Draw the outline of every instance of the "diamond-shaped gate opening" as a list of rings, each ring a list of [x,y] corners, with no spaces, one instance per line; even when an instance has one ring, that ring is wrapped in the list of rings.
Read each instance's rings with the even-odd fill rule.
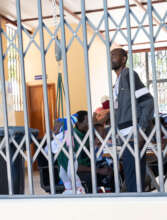
[[[119,129],[118,131],[117,129],[118,134],[118,138],[122,141],[123,145],[122,143],[121,149],[119,153],[119,159],[121,158],[126,148],[127,149],[131,152],[131,153],[134,157],[134,151],[129,143],[131,138],[133,134],[133,127],[126,138],[125,138]]]
[[[61,152],[63,152],[68,159],[69,159],[69,150],[65,148],[66,143],[66,139],[65,135],[61,141],[57,139],[58,138],[54,135],[56,134],[53,134],[53,139],[55,142],[54,144],[54,141],[51,147],[52,147],[52,152],[54,147],[54,152],[52,153],[56,154],[54,156],[54,162],[56,161]]]
[[[138,12],[138,11],[135,7],[135,10],[132,10],[131,8],[130,15],[131,28],[132,40],[133,44],[136,43],[147,42],[149,41],[149,23],[148,12],[143,10]]]
[[[97,131],[98,129],[98,127],[96,131],[95,129],[95,145],[96,143],[96,139],[99,146],[94,145],[96,146],[94,147],[97,147],[96,154],[96,159],[98,160],[99,158],[105,156],[106,154],[108,158],[109,157],[113,158],[113,152],[111,146],[112,146],[111,135],[112,130],[110,129],[107,134],[101,132],[101,134]],[[102,138],[101,136],[102,134]]]
[[[7,48],[5,47],[3,47],[3,50],[6,49],[6,51],[4,51],[3,56],[5,59],[8,55],[8,53],[12,50],[16,50],[14,51],[19,52],[19,50],[16,44],[17,36],[17,32],[15,32],[13,36],[9,37],[11,36],[8,36],[8,34],[2,30],[2,32],[4,36],[7,41]]]
[[[21,148],[22,148],[23,144],[22,137],[16,137],[16,141],[9,133],[9,145],[7,146],[6,142],[5,137],[1,140],[0,145],[0,155],[1,173],[0,186],[1,186],[0,190],[0,194],[5,194],[5,195],[9,194],[9,186],[10,182],[8,182],[8,166],[11,165],[11,171],[13,187],[13,193],[16,194],[23,194],[24,192],[24,158],[25,156]],[[15,160],[14,161],[14,156],[16,152],[19,148],[19,152],[17,156],[15,156]],[[7,152],[9,149],[10,154],[9,157],[11,158],[8,158]],[[11,160],[11,161],[8,160],[12,159]]]
[[[82,34],[81,27],[82,25],[81,20],[77,23],[76,28],[74,25],[74,27],[70,25],[67,21],[66,19],[65,21],[66,33],[67,45],[66,49],[68,52],[74,42],[78,42],[82,47],[83,45],[83,43],[81,39],[82,39]],[[75,31],[74,29],[75,27]]]
[[[11,142],[10,144],[11,148],[14,148],[14,150],[12,158],[12,162],[15,162],[16,161],[18,157],[20,157],[24,158],[25,162],[27,159],[27,157],[25,153],[26,152],[25,149],[26,151],[25,146],[25,134],[23,137],[19,136],[16,135],[15,137],[11,136],[10,138]]]
[[[91,29],[93,33],[94,34],[88,35],[88,47],[89,49],[95,40],[97,36],[105,45],[105,42],[103,33],[100,32],[100,30],[103,26],[104,28],[104,14],[100,13],[100,15],[96,22],[96,24],[94,22],[93,24],[92,16],[86,17],[87,24],[87,26],[88,24]],[[98,26],[97,24],[98,23]]]
[[[58,38],[59,40],[60,36],[59,38],[60,34],[60,23],[58,23],[56,27],[49,28],[44,22],[43,25],[44,29],[45,43],[45,55],[48,54],[48,53],[52,46],[53,43],[55,47],[55,44],[59,44],[58,45],[61,49],[61,42],[56,39]]]
[[[87,131],[87,132],[83,139],[81,140],[79,136],[78,136],[76,132],[74,132],[74,143],[77,143],[74,145],[78,145],[79,143],[79,146],[75,153],[76,153],[76,156],[77,160],[80,155],[82,151],[83,152],[84,152],[89,159],[91,158],[88,146],[89,146],[89,139],[88,141],[89,135],[89,131]]]
[[[9,36],[9,33],[5,32],[2,28],[1,26],[1,31],[3,35],[2,38],[4,36],[5,39],[9,41],[7,42],[12,42],[16,39],[17,35],[17,31],[13,32],[15,33]]]
[[[37,48],[40,52],[40,47],[38,41],[39,43],[39,26],[37,26],[33,33],[34,34],[30,34],[23,26],[22,28],[24,33],[25,33],[24,37],[25,41],[24,39],[25,44],[24,49],[24,56],[26,56],[32,46],[34,47],[34,45],[36,50]]]
[[[10,137],[10,147],[11,161],[12,173],[13,189],[15,194],[24,194],[24,184],[25,166],[25,161],[27,161],[26,148],[25,143],[25,139],[26,139],[24,134],[16,134],[13,136],[12,134]]]
[[[46,133],[43,138],[40,142],[39,144],[39,142],[35,137],[35,136],[31,134],[31,138],[32,142],[34,145],[36,150],[35,151],[33,157],[33,161],[32,159],[33,163],[34,163],[38,157],[40,153],[46,158],[47,161],[48,159],[48,157],[44,149],[46,145]]]
[[[157,45],[161,46],[162,44],[162,47],[165,41],[164,39],[166,38],[167,32],[167,25],[164,25],[162,24],[158,26],[156,25],[154,28],[155,35],[154,33],[154,36],[156,37],[154,37],[156,45]]]
[[[117,16],[117,14],[114,10],[114,12],[110,11],[108,14],[109,27],[110,33],[110,41],[111,47],[116,41],[116,43],[121,45],[122,44],[127,44],[127,33],[126,14],[125,9],[120,9],[119,11],[119,15],[121,16]]]
[[[148,151],[148,156],[151,157],[150,151],[151,152],[155,155],[157,156],[156,148],[156,144],[154,142],[156,129],[155,126],[153,126],[149,133],[149,135],[146,135],[140,127],[139,132],[145,143],[144,144],[143,148],[141,149],[140,158],[144,158],[143,157]]]
[[[161,14],[160,15],[158,11],[155,7],[151,8],[153,9],[154,22],[155,24],[154,29],[155,37],[155,41],[160,41],[166,38],[167,30],[167,23],[166,25],[167,17],[167,11],[165,10],[166,6],[165,8],[161,8],[161,11],[160,9]]]

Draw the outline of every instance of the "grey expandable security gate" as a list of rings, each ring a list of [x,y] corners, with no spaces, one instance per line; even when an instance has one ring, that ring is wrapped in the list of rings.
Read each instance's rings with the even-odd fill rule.
[[[65,196],[56,193],[54,173],[54,163],[62,150],[69,159],[71,169],[73,193],[71,197],[77,196],[76,191],[73,150],[72,146],[73,142],[73,134],[71,120],[68,67],[67,54],[74,39],[77,39],[83,49],[86,84],[89,129],[85,137],[82,141],[74,134],[80,144],[80,148],[76,154],[78,158],[81,151],[85,151],[91,162],[92,194],[86,194],[82,196],[147,196],[166,195],[165,190],[165,183],[166,177],[163,169],[166,158],[167,150],[167,145],[162,151],[161,132],[167,137],[167,130],[160,122],[158,101],[157,78],[155,54],[155,42],[158,37],[161,30],[167,28],[167,8],[163,17],[155,8],[151,0],[145,1],[145,11],[142,18],[137,18],[128,0],[122,1],[125,6],[121,15],[120,24],[112,15],[112,10],[108,10],[108,0],[103,0],[103,9],[101,12],[100,22],[96,28],[87,15],[85,7],[87,0],[80,0],[81,10],[77,27],[74,31],[64,16],[64,7],[63,0],[56,1],[59,10],[60,20],[53,34],[44,22],[42,15],[42,5],[45,1],[39,0],[34,1],[38,9],[38,25],[31,35],[22,23],[21,18],[21,0],[16,0],[17,20],[17,30],[15,35],[10,40],[1,26],[0,39],[0,72],[3,114],[4,124],[0,145],[0,155],[6,163],[9,194],[5,197],[16,197],[14,190],[14,174],[13,166],[19,155],[27,164],[28,185],[30,195],[35,198],[32,166],[41,152],[48,162],[50,187],[51,194],[46,197],[52,197]],[[52,155],[51,142],[56,134],[50,132],[47,84],[46,63],[46,55],[51,45],[55,43],[61,48],[63,67],[66,113],[68,131],[70,135],[70,144],[69,153],[64,147],[65,140],[63,141],[60,149],[54,156]],[[92,120],[92,108],[89,61],[89,50],[93,43],[97,35],[106,48],[106,52],[108,77],[108,81],[110,100],[110,113],[111,125],[109,130],[104,141],[96,130],[95,134],[101,142],[101,146],[96,154],[94,148],[94,130]],[[138,130],[136,112],[136,108],[135,89],[133,67],[133,44],[141,29],[149,42],[150,47],[152,76],[152,82],[155,113],[155,124],[149,137],[140,129]],[[111,74],[111,62],[110,51],[118,34],[120,34],[127,44],[129,61],[131,98],[133,124],[133,128],[126,140],[120,132],[116,135],[115,126],[113,99],[113,84]],[[41,60],[42,76],[44,100],[44,105],[46,133],[40,143],[37,137],[37,131],[29,129],[29,120],[27,102],[25,70],[25,57],[30,48],[33,43],[40,52]],[[10,47],[15,48],[20,57],[22,94],[23,98],[24,120],[24,126],[20,142],[15,141],[16,133],[9,130],[7,98],[5,84],[4,62]],[[104,148],[108,151],[113,161],[114,178],[115,186],[115,193],[97,194],[96,171],[96,159],[102,152]],[[126,148],[130,149],[135,159],[135,163],[137,186],[137,193],[123,193],[121,188],[122,184],[120,180],[119,169],[119,163]],[[154,177],[151,169],[147,166],[147,171],[158,193],[143,193],[141,187],[140,160],[145,154],[149,147],[156,158],[158,170],[158,178]],[[141,152],[139,150],[138,132],[143,136],[146,142]],[[68,27],[73,36],[67,45],[66,38],[65,27]],[[7,50],[4,53],[2,41],[2,36],[6,38],[9,42]],[[132,30],[131,21],[132,17],[138,25],[136,32],[132,35]],[[25,49],[23,45],[23,33],[30,38],[29,43]],[[123,145],[120,151],[118,151],[116,140],[118,136],[122,139]],[[51,39],[46,47],[44,38],[44,30],[50,35]],[[37,150],[32,157],[30,147],[32,143],[36,144]],[[134,134],[134,150],[130,147],[129,141]],[[156,32],[154,29],[153,13],[158,21]],[[111,38],[110,31],[110,22],[116,28]],[[88,137],[90,145],[90,153],[84,146]],[[91,40],[88,40],[88,26],[93,32]],[[112,152],[107,142],[110,137],[112,137]],[[40,45],[34,40],[38,32],[40,39]],[[103,34],[98,30],[103,23],[105,29]],[[78,30],[82,27],[82,40],[78,35]],[[151,143],[153,136],[156,136],[156,146]],[[48,147],[48,155],[43,149],[46,142]],[[11,144],[12,144],[16,152],[11,154]],[[19,42],[18,46],[13,43],[17,37]],[[61,40],[57,39],[58,32],[61,32]],[[146,18],[148,22],[147,29],[144,24]],[[122,25],[126,23],[126,30],[123,30]],[[23,192],[23,197],[26,197]]]

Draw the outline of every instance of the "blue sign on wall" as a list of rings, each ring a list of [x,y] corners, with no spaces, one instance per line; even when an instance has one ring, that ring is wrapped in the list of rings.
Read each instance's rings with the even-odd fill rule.
[[[42,75],[35,75],[34,78],[36,80],[42,80]],[[47,76],[46,76],[47,78],[49,77]]]

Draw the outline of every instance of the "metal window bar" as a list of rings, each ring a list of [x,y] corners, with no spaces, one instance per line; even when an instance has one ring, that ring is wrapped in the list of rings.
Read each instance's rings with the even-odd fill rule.
[[[13,100],[13,106],[15,111],[22,111],[23,109],[23,103],[21,90],[22,90],[21,86],[20,75],[20,63],[18,54],[16,48],[18,48],[18,43],[17,30],[14,28],[8,25],[7,26],[7,37],[8,35],[7,42],[7,48],[9,48],[8,53],[8,80],[10,84],[11,85],[9,85],[12,92]],[[9,37],[9,41],[8,39]]]
[[[155,58],[157,77],[157,82],[156,80],[157,86],[159,110],[160,113],[167,113],[167,107],[166,100],[167,88],[166,84],[167,80],[166,78],[167,66],[167,61],[166,63],[167,57],[167,50],[161,50],[159,51],[155,51]],[[151,56],[150,52],[141,52],[139,53],[134,53],[133,55],[133,59],[134,69],[140,76],[140,77],[150,91],[153,94],[152,82],[153,84],[151,70],[152,69],[151,65]]]
[[[166,95],[167,85],[166,86],[167,78],[166,80],[167,65],[167,61],[166,63],[167,57],[167,50],[163,50],[161,51],[155,51],[155,58],[157,74],[157,81],[158,97],[159,111],[162,113],[167,113]],[[149,79],[148,83],[150,87],[151,92],[153,92],[153,87],[152,74]],[[148,57],[149,65],[149,69],[151,69],[151,56],[149,52]]]
[[[85,1],[81,0],[81,10],[82,20],[83,36],[84,54],[85,69],[86,77],[86,84],[88,109],[88,116],[89,134],[89,138],[91,157],[91,167],[92,183],[93,193],[95,194],[97,191],[96,174],[95,159],[94,140],[93,130],[92,117],[92,112],[91,95],[90,82],[89,63],[88,47],[87,36],[87,29],[86,22],[87,20],[85,10]]]
[[[108,18],[107,4],[107,0],[103,0],[104,10],[105,27],[106,37],[106,43],[105,41],[106,46],[107,62],[108,77],[109,79],[111,78],[108,83],[109,83],[110,100],[110,116],[111,120],[110,120],[112,132],[112,140],[114,152],[113,150],[114,169],[115,187],[116,194],[120,192],[120,187],[119,178],[118,163],[116,143],[116,139],[115,124],[114,113],[113,96],[112,82],[111,71],[112,67],[111,66],[110,47],[109,29]]]
[[[6,149],[6,158],[3,159],[6,159],[7,168],[8,186],[9,191],[9,195],[12,195],[13,193],[13,177],[11,165],[11,156],[9,145],[9,140],[8,123],[8,119],[7,102],[6,97],[5,80],[4,68],[3,55],[2,38],[2,32],[0,31],[0,67],[1,65],[0,71],[1,85],[2,91],[3,109],[3,113],[4,121],[3,119],[4,125],[4,129]],[[1,20],[0,22],[0,28],[1,30]]]
[[[49,162],[48,160],[49,166],[49,173],[51,190],[51,194],[55,194],[54,174],[53,169],[53,160],[51,148],[51,139],[50,126],[49,117],[48,100],[47,83],[46,68],[45,57],[44,40],[43,26],[42,15],[42,9],[41,0],[38,0],[38,14],[39,22],[40,40],[40,50],[41,56],[42,72],[43,90],[44,98],[45,120],[47,139],[47,144],[49,149],[48,154],[49,158],[48,156]]]
[[[128,43],[128,49],[130,68],[130,84],[131,96],[132,112],[133,126],[134,132],[133,130],[134,141],[135,159],[136,172],[136,176],[137,192],[141,192],[142,191],[141,186],[141,178],[140,167],[139,150],[138,133],[137,128],[137,124],[136,107],[135,90],[134,79],[133,64],[132,49],[131,32],[130,26],[131,28],[130,19],[130,13],[129,0],[125,0],[126,10],[127,27]]]
[[[153,25],[152,14],[152,10],[153,6],[152,5],[151,0],[148,0],[148,8],[149,22],[150,38],[151,56],[152,65],[153,81],[154,100],[155,116],[156,135],[157,146],[158,152],[158,164],[159,176],[160,188],[160,192],[164,192],[164,186],[163,169],[162,151],[162,147],[161,142],[160,125],[159,115],[158,102],[157,86],[156,79],[156,67],[155,58],[154,41],[154,36]]]
[[[63,0],[59,2],[60,15],[61,31],[61,36],[62,56],[63,62],[64,78],[64,82],[65,96],[66,104],[67,122],[67,126],[70,139],[69,154],[70,152],[70,164],[72,180],[72,187],[73,193],[76,193],[76,189],[75,172],[74,162],[72,138],[72,134],[71,117],[70,102],[69,93],[69,89],[68,74],[67,61],[66,50],[66,46],[65,29],[64,12],[63,4]]]
[[[30,147],[30,143],[29,126],[29,122],[27,105],[26,98],[27,97],[26,93],[26,89],[25,72],[24,58],[23,51],[23,41],[22,30],[21,17],[20,0],[18,0],[16,1],[17,19],[18,32],[19,44],[19,52],[21,68],[21,72],[23,95],[24,116],[25,133],[26,139],[26,148],[27,158],[28,176],[30,195],[34,194],[33,178],[32,171],[32,164]]]

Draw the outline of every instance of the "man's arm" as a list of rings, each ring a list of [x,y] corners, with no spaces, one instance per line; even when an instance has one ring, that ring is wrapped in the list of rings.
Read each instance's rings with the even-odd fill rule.
[[[150,122],[153,118],[154,112],[154,105],[153,98],[148,89],[144,85],[141,81],[137,73],[135,72],[134,71],[135,83],[135,90],[136,104],[140,109],[140,114],[138,120],[139,120],[138,123],[141,128],[145,130],[145,129],[149,127],[150,123]],[[129,75],[127,75],[127,79],[130,87],[129,79]]]
[[[135,92],[136,102],[140,109],[140,113],[139,122],[138,122],[140,127],[144,129],[144,130],[150,126],[150,122],[152,121],[154,114],[154,105],[153,98],[148,89],[144,85],[141,81],[137,73],[135,73],[135,88],[136,88]]]

